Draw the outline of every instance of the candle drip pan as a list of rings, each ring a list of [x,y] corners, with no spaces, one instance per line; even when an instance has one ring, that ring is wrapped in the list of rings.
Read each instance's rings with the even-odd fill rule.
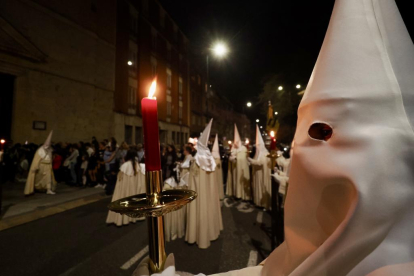
[[[197,197],[197,193],[191,190],[166,190],[158,194],[148,195],[144,193],[124,198],[110,203],[108,207],[111,211],[129,216],[133,218],[146,217],[159,217],[173,211],[181,209],[185,205],[193,200]]]

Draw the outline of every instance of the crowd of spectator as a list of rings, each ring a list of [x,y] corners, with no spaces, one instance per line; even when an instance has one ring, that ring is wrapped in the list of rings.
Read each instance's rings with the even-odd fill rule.
[[[129,149],[135,149],[137,153],[138,162],[145,163],[145,156],[144,149],[142,144],[134,145],[128,145],[125,141],[119,145],[115,138],[105,139],[99,142],[94,136],[90,142],[79,141],[78,143],[57,142],[52,144],[53,151],[52,166],[55,179],[58,184],[62,184],[84,188],[89,187],[101,188],[105,190],[108,195],[113,193],[115,186],[119,168],[125,161],[125,157]],[[2,160],[3,172],[2,181],[19,182],[25,182],[28,175],[33,158],[37,150],[41,145],[30,143],[23,144],[18,143],[14,144],[6,144],[2,150]],[[185,149],[190,150],[192,155],[195,155],[196,150],[193,144],[189,143],[177,149],[174,145],[161,145],[161,161],[164,180],[174,175],[173,172],[177,162],[181,162],[184,157],[183,152]]]

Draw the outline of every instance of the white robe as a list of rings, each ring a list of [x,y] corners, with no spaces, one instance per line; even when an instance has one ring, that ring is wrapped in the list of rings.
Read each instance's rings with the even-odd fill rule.
[[[253,201],[257,206],[262,207],[266,209],[270,209],[271,205],[271,195],[272,191],[271,182],[271,162],[269,158],[264,155],[260,155],[258,159],[251,159],[252,169],[252,175],[253,197]]]
[[[223,176],[221,159],[219,158],[215,158],[216,165],[215,172],[214,172],[216,176],[216,182],[220,200],[223,200],[224,198],[224,193]]]
[[[25,196],[34,193],[34,189],[42,191],[53,190],[55,189],[56,181],[55,182],[52,166],[52,151],[47,149],[42,146],[37,150],[31,165],[29,173],[27,179],[24,191]]]
[[[187,205],[180,209],[166,214],[164,217],[165,241],[169,241],[184,237],[185,233],[186,219],[187,209]],[[191,155],[187,155],[183,162],[180,166],[180,175],[181,177],[179,183],[176,183],[175,179],[172,177],[168,179],[164,182],[164,186],[163,190],[176,189],[188,189],[189,171],[191,163],[193,159]]]
[[[247,159],[247,148],[244,146],[242,146],[238,149],[233,151],[232,154],[236,158],[236,162],[232,164],[237,168],[233,169],[233,179],[232,177],[233,183],[233,194],[236,198],[240,198],[243,200],[251,200],[251,193],[250,174],[249,167]]]
[[[216,179],[216,176],[214,172],[209,172],[202,170],[195,162],[191,165],[189,180],[189,189],[197,192],[198,196],[195,200],[188,204],[187,211],[187,223],[185,240],[190,243],[197,243],[198,247],[204,249],[209,247],[211,241],[216,240],[219,236],[220,232],[223,228],[222,217],[220,205],[219,194],[215,183]]]
[[[135,174],[131,160],[123,164],[120,169],[118,176],[117,181],[112,199],[113,201],[138,194],[145,193],[145,170],[142,165],[137,162],[135,163],[136,167],[136,171]],[[131,222],[135,222],[138,220],[143,220],[143,218],[136,219],[110,211],[109,210],[106,222],[108,224],[114,223],[118,226],[127,225]]]

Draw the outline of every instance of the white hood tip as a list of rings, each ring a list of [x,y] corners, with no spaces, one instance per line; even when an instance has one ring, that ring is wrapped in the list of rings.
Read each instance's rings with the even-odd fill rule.
[[[215,139],[212,150],[212,154],[214,158],[218,159],[220,158],[219,145],[218,138],[218,134],[216,134]]]
[[[269,154],[268,150],[267,150],[262,136],[258,125],[256,123],[256,140],[255,142],[256,150],[254,158],[256,160],[260,159],[263,155],[267,156]]]
[[[43,148],[47,149],[50,148],[52,139],[53,131],[54,130],[51,130],[48,136],[43,145]]]
[[[242,145],[242,142],[239,134],[238,129],[236,124],[234,124],[234,136],[233,145],[235,148],[240,149]]]
[[[214,158],[211,153],[209,148],[208,147],[208,143],[213,120],[212,118],[202,133],[198,140],[197,147],[197,152],[195,156],[195,159],[198,166],[203,170],[211,172],[215,170],[216,164]]]

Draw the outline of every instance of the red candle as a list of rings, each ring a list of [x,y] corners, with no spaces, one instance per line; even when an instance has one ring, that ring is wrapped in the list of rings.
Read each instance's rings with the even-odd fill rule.
[[[155,97],[153,97],[156,89],[156,79],[151,84],[149,96],[142,99],[141,103],[142,111],[142,115],[144,135],[144,141],[145,159],[146,171],[156,171],[161,170],[160,150],[159,139],[158,115],[157,108],[157,101]]]

